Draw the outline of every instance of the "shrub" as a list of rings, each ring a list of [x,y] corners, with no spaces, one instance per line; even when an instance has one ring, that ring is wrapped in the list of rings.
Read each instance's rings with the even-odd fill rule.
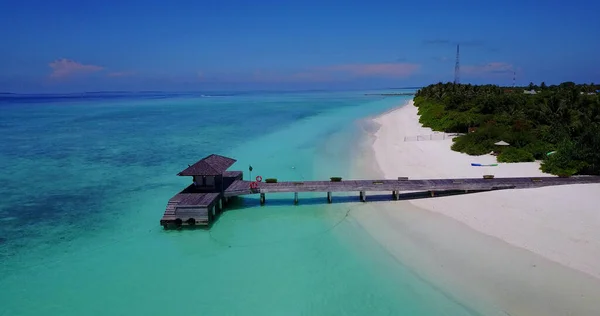
[[[452,146],[452,150],[462,152],[471,155],[481,155],[486,154],[496,149],[494,143],[499,139],[505,139],[507,135],[506,127],[499,126],[494,122],[487,122],[486,124],[480,127],[475,131],[461,136],[454,139],[454,143]]]
[[[342,177],[331,177],[330,180],[331,178],[331,182],[340,182],[342,179]]]
[[[514,148],[510,147],[505,149],[498,155],[497,160],[500,162],[508,163],[521,162],[531,162],[535,161],[534,155],[524,149]]]
[[[527,151],[531,153],[534,157],[535,159],[542,160],[547,158],[547,153],[551,151],[556,147],[551,144],[543,141],[536,141],[531,143],[530,143],[523,147],[522,149]]]
[[[578,173],[586,168],[588,164],[581,160],[573,159],[571,152],[558,149],[560,150],[555,153],[542,162],[540,169],[544,172],[549,173],[554,175],[565,176],[570,176]],[[564,144],[562,147],[565,148]]]
[[[268,178],[264,181],[267,183],[277,183],[277,179],[275,178]]]
[[[477,142],[476,132],[469,134],[457,137],[453,139],[453,144],[451,147],[452,150],[465,153],[469,155],[481,155],[486,154],[492,151],[493,145],[492,141],[481,142]]]
[[[554,154],[547,160],[543,161],[540,168],[543,172],[565,177],[567,176],[571,176],[578,173],[583,166],[582,162],[579,161],[567,160],[554,157],[558,154]]]
[[[579,146],[572,140],[565,139],[558,144],[556,153],[550,156],[542,163],[541,168],[542,171],[548,173],[561,176],[569,176],[580,173],[589,169],[590,163],[585,160],[581,157],[583,147]]]

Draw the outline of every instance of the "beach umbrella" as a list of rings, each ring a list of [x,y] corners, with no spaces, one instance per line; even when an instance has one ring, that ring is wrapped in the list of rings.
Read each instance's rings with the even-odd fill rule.
[[[510,144],[506,142],[501,140],[501,141],[496,142],[494,145],[499,146],[509,146]],[[499,148],[498,147],[498,152],[502,151]]]

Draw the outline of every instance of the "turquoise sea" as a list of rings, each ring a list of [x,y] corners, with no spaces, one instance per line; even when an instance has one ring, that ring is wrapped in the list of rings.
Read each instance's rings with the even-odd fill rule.
[[[300,206],[293,206],[290,194],[267,196],[267,206],[261,208],[256,197],[241,198],[209,230],[166,231],[158,225],[168,199],[192,180],[175,176],[188,165],[212,152],[238,159],[232,170],[243,170],[248,179],[248,165],[253,165],[253,174],[284,180],[358,176],[353,158],[372,126],[362,120],[403,104],[409,97],[365,96],[365,91],[344,92],[246,93],[221,94],[111,93],[53,96],[0,96],[0,183],[0,315],[410,315],[472,315],[477,313],[413,272],[378,245],[359,225],[346,217],[356,203],[326,204],[324,196],[301,194]]]

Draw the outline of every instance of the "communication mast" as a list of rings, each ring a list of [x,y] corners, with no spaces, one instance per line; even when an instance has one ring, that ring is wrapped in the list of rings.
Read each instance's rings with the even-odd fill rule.
[[[460,82],[460,71],[459,52],[459,44],[457,44],[456,56],[455,71],[454,80],[454,84],[459,84]]]
[[[516,85],[516,71],[513,71],[513,89]]]

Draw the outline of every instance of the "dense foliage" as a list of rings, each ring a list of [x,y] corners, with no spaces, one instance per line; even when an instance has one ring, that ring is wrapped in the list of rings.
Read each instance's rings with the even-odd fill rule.
[[[440,83],[423,88],[418,91],[415,98],[415,105],[419,108],[420,122],[424,125],[438,131],[466,134],[455,138],[451,149],[473,155],[485,154],[493,151],[500,152],[498,158],[499,162],[516,162],[542,160],[542,171],[559,175],[586,174],[600,174],[600,97],[596,91],[600,89],[598,85],[577,85],[571,82],[566,82],[556,86],[548,86],[543,83],[539,86],[531,84],[527,87],[508,88],[491,85],[478,86],[447,83]],[[501,139],[511,145],[504,147],[493,145]],[[534,90],[536,94],[529,94],[524,91]],[[556,153],[547,156],[552,150]]]
[[[498,162],[508,163],[515,162],[531,162],[535,161],[534,155],[530,152],[524,149],[511,147],[505,149],[499,154],[497,158]]]

